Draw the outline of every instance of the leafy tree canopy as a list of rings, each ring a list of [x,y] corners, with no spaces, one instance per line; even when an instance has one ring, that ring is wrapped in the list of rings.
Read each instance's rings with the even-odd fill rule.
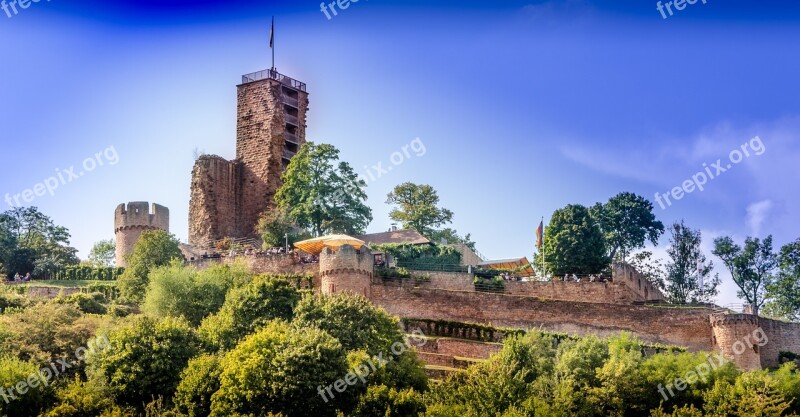
[[[361,180],[349,164],[339,160],[339,150],[332,145],[324,144],[317,145],[307,141],[293,158],[283,176],[283,184],[276,194],[275,201],[278,207],[283,210],[294,223],[317,236],[333,233],[362,234],[372,219],[371,209],[365,204],[367,196],[364,190],[366,182]]]
[[[615,262],[619,256],[623,261],[634,250],[644,247],[646,240],[657,246],[658,240],[665,230],[664,225],[656,219],[653,213],[653,204],[648,200],[631,192],[623,192],[611,198],[606,204],[598,203],[591,208],[591,215],[598,223],[603,233],[609,253],[609,258]]]
[[[713,262],[707,260],[701,249],[701,231],[689,228],[682,222],[672,224],[670,229],[671,235],[670,246],[667,251],[670,258],[666,266],[666,296],[672,303],[711,303],[718,292],[717,288],[720,283],[718,274],[712,276]]]
[[[565,274],[591,274],[600,273],[608,268],[609,264],[604,237],[602,232],[592,218],[587,207],[580,205],[569,205],[554,212],[549,225],[546,229],[543,249],[547,270],[557,276]]]
[[[766,300],[766,289],[773,283],[775,269],[778,264],[778,257],[773,251],[773,240],[771,235],[762,241],[757,238],[747,237],[743,247],[735,244],[731,237],[720,237],[715,240],[713,254],[721,259],[730,272],[734,281],[739,288],[737,295],[753,307],[756,315]]]
[[[118,280],[118,285],[123,297],[136,302],[141,302],[144,298],[149,281],[148,275],[150,271],[158,267],[168,265],[173,259],[184,259],[179,247],[180,243],[176,237],[163,230],[151,230],[143,232],[135,245],[132,252],[127,258],[127,268],[123,274]]]
[[[113,239],[102,240],[94,244],[89,254],[89,259],[94,266],[101,267],[110,267],[115,266],[115,259],[116,245]]]
[[[70,233],[65,227],[56,225],[49,217],[38,211],[36,207],[16,208],[0,214],[0,264],[9,277],[18,272],[24,274],[35,270],[37,265],[41,265],[37,272],[51,273],[55,270],[64,266],[78,264],[77,249],[69,246]]]
[[[408,182],[397,186],[387,196],[387,203],[396,206],[390,213],[390,218],[395,221],[400,222],[405,229],[413,229],[426,236],[431,237],[439,226],[451,223],[453,216],[453,212],[447,209],[438,206],[440,200],[437,191],[429,185],[420,185]]]

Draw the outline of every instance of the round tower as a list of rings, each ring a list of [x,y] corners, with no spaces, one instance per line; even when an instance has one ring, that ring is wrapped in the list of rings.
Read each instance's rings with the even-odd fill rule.
[[[758,317],[750,314],[712,314],[710,318],[712,329],[713,347],[721,351],[724,356],[740,369],[745,370],[758,370],[762,369],[760,352],[758,343],[759,327]]]
[[[327,295],[334,295],[346,292],[362,295],[369,299],[371,295],[370,288],[373,275],[374,257],[366,246],[357,251],[353,246],[344,245],[336,251],[326,248],[321,252],[320,259],[321,293]]]
[[[114,221],[115,227],[116,249],[116,265],[122,267],[126,266],[125,257],[132,252],[135,244],[143,232],[149,230],[163,230],[169,232],[169,211],[166,207],[156,204],[152,204],[152,208],[148,202],[131,202],[127,204],[121,204],[116,208]]]

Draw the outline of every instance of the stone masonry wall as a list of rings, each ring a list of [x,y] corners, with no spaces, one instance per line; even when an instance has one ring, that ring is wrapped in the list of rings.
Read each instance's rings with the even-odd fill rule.
[[[644,275],[635,270],[632,266],[624,263],[613,264],[613,279],[615,283],[626,285],[635,295],[637,300],[646,301],[665,301],[666,299],[661,291],[646,279]]]
[[[703,308],[675,309],[630,305],[620,305],[567,301],[543,300],[535,298],[497,294],[406,288],[388,285],[376,284],[371,287],[372,302],[401,317],[483,323],[495,326],[527,329],[536,328],[579,335],[595,334],[602,336],[616,334],[622,331],[631,332],[647,342],[685,346],[692,350],[708,350],[712,349],[711,324],[708,318],[711,310]]]
[[[241,163],[228,161],[218,156],[201,156],[195,163],[192,175],[190,202],[189,231],[189,241],[191,245],[203,247],[210,241],[215,241],[228,236],[239,236],[241,232],[239,226],[241,198]]]

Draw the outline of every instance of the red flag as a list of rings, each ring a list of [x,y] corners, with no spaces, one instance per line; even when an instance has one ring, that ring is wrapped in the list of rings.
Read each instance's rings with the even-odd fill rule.
[[[538,227],[536,231],[537,240],[536,247],[540,250],[543,245],[543,220]]]

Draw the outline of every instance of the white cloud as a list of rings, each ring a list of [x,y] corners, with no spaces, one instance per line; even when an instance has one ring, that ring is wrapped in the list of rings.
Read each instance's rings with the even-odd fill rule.
[[[768,199],[750,204],[747,208],[747,215],[746,222],[751,234],[757,237],[761,235],[762,226],[767,219],[769,213],[773,207],[773,202]]]

